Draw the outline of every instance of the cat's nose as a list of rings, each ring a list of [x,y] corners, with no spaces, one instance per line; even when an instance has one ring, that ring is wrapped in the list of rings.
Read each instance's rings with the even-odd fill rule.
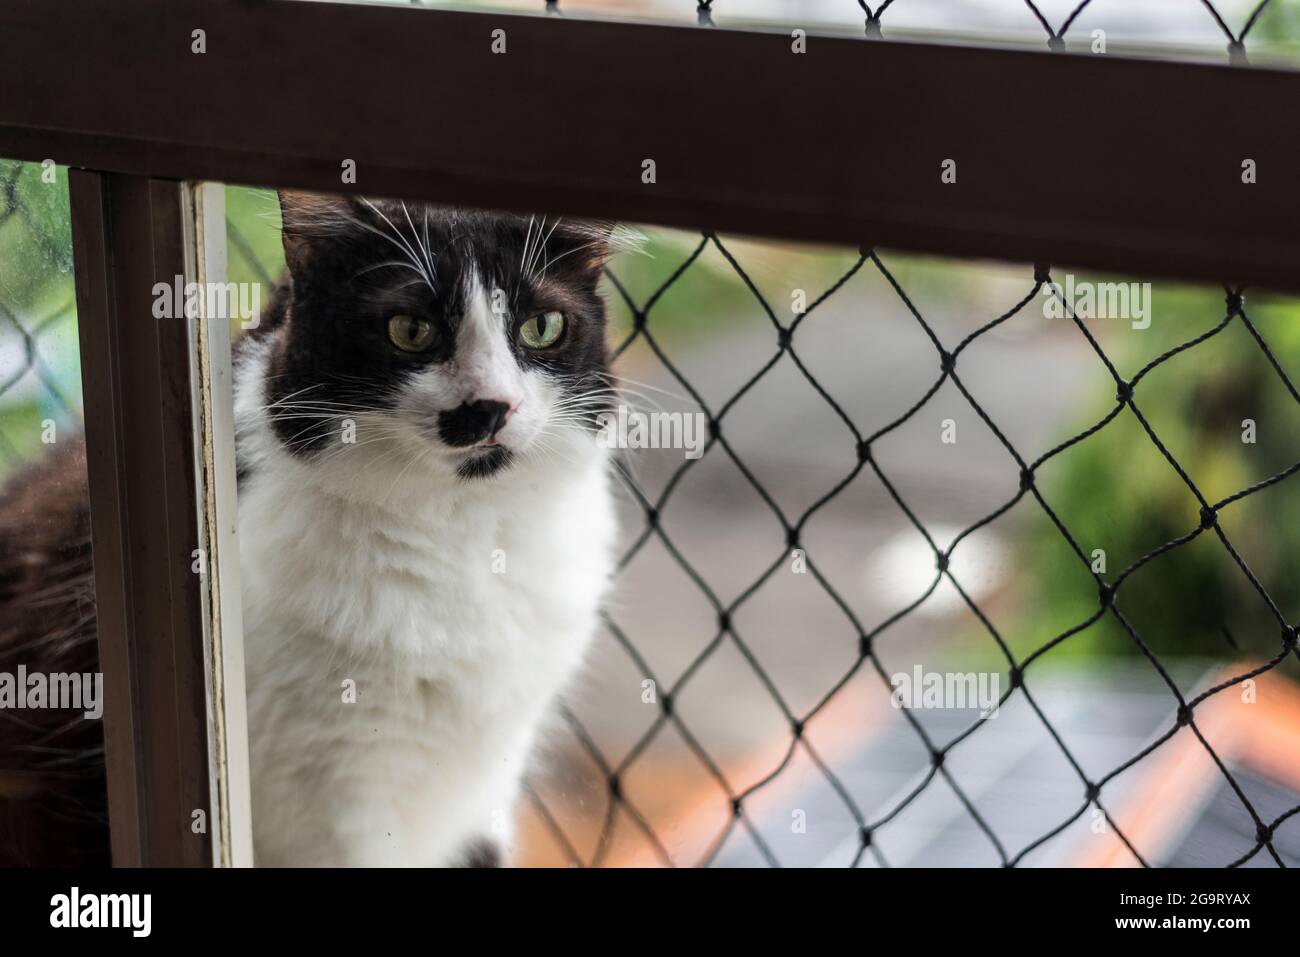
[[[508,402],[492,399],[478,399],[439,414],[439,433],[444,442],[453,446],[469,446],[493,437],[502,429],[517,406]]]
[[[494,436],[506,423],[515,408],[510,403],[492,399],[480,399],[470,405],[477,407],[477,413],[482,419],[489,437]]]

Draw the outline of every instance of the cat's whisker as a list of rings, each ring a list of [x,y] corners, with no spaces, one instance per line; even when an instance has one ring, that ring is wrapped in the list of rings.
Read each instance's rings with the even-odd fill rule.
[[[559,435],[544,430],[535,437],[533,446],[543,453],[543,457],[552,460],[557,459],[570,466],[575,465],[577,460],[573,455],[565,455],[561,453],[558,446],[547,440],[551,438],[559,439]]]
[[[688,396],[665,389],[622,375],[616,375],[611,373],[595,372],[594,376],[607,380],[620,386],[630,385],[649,390],[667,396],[685,404],[695,404],[695,400]]]
[[[387,409],[380,406],[365,406],[327,400],[307,400],[289,403],[277,402],[258,407],[259,411],[270,413],[277,411],[296,411],[300,410],[330,412],[345,414],[384,413]]]
[[[680,403],[693,405],[698,404],[690,397],[626,377],[604,372],[587,372],[561,376],[563,380],[570,383],[593,378],[602,382],[605,390],[612,393],[626,393],[641,396],[649,400],[640,389],[645,389],[668,397]],[[628,388],[631,386],[640,387],[637,389]],[[589,390],[594,392],[599,390]]]
[[[314,461],[319,465],[325,465],[330,464],[344,455],[350,454],[365,446],[389,441],[390,437],[385,435],[370,437],[358,442],[350,442],[338,441],[333,447],[318,455]],[[325,434],[322,438],[344,435],[341,429],[339,431]]]
[[[365,467],[366,471],[376,471],[407,449],[398,437],[390,435],[378,435],[357,443],[341,443],[318,458],[318,464],[322,466],[332,465],[355,453],[360,447],[382,443],[380,454],[367,453]]]
[[[602,390],[584,394],[580,399],[585,399],[592,404],[601,404],[608,408],[611,399],[618,400],[619,404],[628,405],[639,411],[636,407],[636,403],[629,400],[629,397],[643,401],[655,411],[662,412],[666,411],[663,405],[658,402],[654,397],[643,395],[635,391],[623,390]]]
[[[318,423],[331,423],[342,420],[360,418],[356,416],[344,414],[319,412],[295,412],[268,416],[267,421],[273,424],[279,422],[304,422],[308,423],[299,434],[309,431]],[[257,427],[257,422],[243,424],[237,427],[236,432],[245,431]]]
[[[553,257],[547,259],[544,263],[541,270],[541,275],[545,276],[550,267],[559,261],[572,254],[588,249],[603,246],[604,244],[602,240],[592,240],[565,251]]]
[[[426,239],[423,243],[411,217],[406,203],[403,199],[401,205],[416,244],[422,254],[430,276],[436,276],[436,267],[430,256],[426,235]],[[427,206],[424,211],[426,215],[425,222],[427,228]]]
[[[546,245],[563,219],[557,218],[544,238],[538,243],[532,259],[529,265],[529,275],[535,275],[537,261],[545,255]],[[545,276],[545,271],[543,268],[540,275]]]
[[[410,446],[399,441],[391,441],[386,443],[378,453],[370,453],[362,467],[367,477],[387,474],[387,468],[391,462],[400,462],[410,454],[420,454],[424,451],[417,449],[413,451]],[[375,500],[375,504],[383,506],[386,496]],[[338,458],[344,454],[341,449],[334,457]]]
[[[619,407],[625,407],[637,415],[658,414],[682,414],[669,412],[649,397],[630,396],[620,393],[596,395],[586,400],[568,402],[562,405],[558,404],[553,407],[553,413],[576,411],[589,412],[596,415],[607,413],[612,416],[617,416]],[[646,407],[642,408],[642,401]]]
[[[427,204],[423,207],[423,244],[428,254],[431,254],[431,245],[429,239],[429,234],[428,230],[429,222],[429,208]],[[436,263],[437,257],[433,257]]]
[[[360,201],[384,221],[392,232],[392,236],[358,219],[356,224],[381,237],[396,247],[408,257],[414,267],[423,277],[431,292],[437,293],[434,278],[420,261],[413,248],[388,217],[372,202],[368,199],[363,197]]]
[[[353,279],[381,269],[405,269],[416,273],[420,282],[425,282],[425,274],[422,269],[418,269],[411,263],[398,260],[389,260],[369,266],[352,274]]]
[[[559,412],[580,409],[595,411],[613,411],[611,400],[615,396],[602,396],[578,401],[567,402],[563,404],[555,404],[551,410],[553,414]]]
[[[515,284],[512,294],[512,302],[517,302],[520,281],[526,273],[525,265],[529,254],[529,248],[535,222],[535,215],[530,214],[528,224],[526,229],[519,267],[516,273]]]
[[[339,415],[335,414],[322,417],[324,420],[347,419],[354,419],[354,431],[359,428],[364,420],[363,414],[349,415]],[[316,428],[315,424],[323,420],[319,418],[313,420],[313,424],[309,424],[294,435],[288,440],[291,442],[308,433],[313,432]],[[340,423],[340,433],[345,432],[346,428],[343,423]],[[317,441],[314,435],[308,440],[308,444],[313,441]]]
[[[273,403],[269,404],[273,406],[279,402],[286,402],[293,399],[298,396],[306,393],[315,389],[323,387],[325,383],[320,382],[307,386],[277,400]]]

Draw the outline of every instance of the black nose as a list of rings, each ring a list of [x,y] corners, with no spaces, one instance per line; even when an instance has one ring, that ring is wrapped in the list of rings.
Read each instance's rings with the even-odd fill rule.
[[[463,404],[455,409],[439,413],[438,432],[444,442],[452,446],[469,446],[493,436],[504,426],[511,407],[505,402],[487,399],[482,399]]]

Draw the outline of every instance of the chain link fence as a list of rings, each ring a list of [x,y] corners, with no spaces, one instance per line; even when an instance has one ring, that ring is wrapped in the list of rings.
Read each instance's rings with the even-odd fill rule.
[[[1068,9],[1067,13],[1056,27],[1044,12],[1044,8],[1051,9],[1054,5],[1023,0],[1024,14],[1032,18],[1047,34],[1047,46],[1054,51],[1065,51],[1067,33],[1085,11],[1092,7],[1094,11],[1107,6],[1107,0],[1082,0]],[[1273,0],[1258,0],[1238,30],[1234,31],[1218,8],[1208,0],[1198,0],[1227,40],[1227,52],[1234,62],[1245,62],[1245,39]],[[855,0],[865,18],[864,29],[865,36],[877,40],[883,36],[883,18],[887,11],[898,6],[895,0],[882,0],[873,7],[863,0]],[[726,9],[726,1],[718,5],[716,0],[697,0],[697,16],[700,26],[714,26],[713,15],[716,9]],[[547,2],[547,12],[554,10],[558,4]]]
[[[1101,29],[1109,43],[1148,45],[1169,42],[1190,48],[1210,49],[1213,34],[1221,35],[1227,57],[1234,63],[1246,63],[1246,41],[1267,13],[1283,6],[1270,0],[1189,0],[1185,3],[1167,2],[1154,11],[1110,0],[1080,0],[1076,2],[1049,2],[1045,0],[991,0],[961,5],[945,4],[918,5],[891,0],[870,4],[863,0],[843,0],[842,4],[810,6],[778,0],[694,0],[694,22],[703,27],[787,23],[794,27],[841,30],[856,16],[860,16],[862,35],[871,40],[896,35],[931,34],[989,39],[1026,38],[1038,27],[1046,34],[1046,45],[1053,51],[1086,51],[1098,43],[1091,31]],[[673,19],[690,14],[691,1],[581,0],[540,0],[544,13],[553,16],[638,16]],[[538,0],[500,0],[502,7],[523,12],[536,11]],[[1287,45],[1295,40],[1284,28],[1274,36]],[[412,5],[436,7],[439,0],[411,0]],[[1294,60],[1298,51],[1292,50],[1283,55]]]
[[[60,430],[80,427],[81,401],[66,172],[51,166],[0,160],[0,477],[52,444]]]
[[[1155,370],[1208,349],[1230,329],[1245,330],[1284,393],[1300,404],[1296,386],[1250,314],[1240,288],[1225,286],[1223,313],[1214,324],[1125,374],[1074,310],[1046,264],[1034,267],[1021,299],[956,342],[944,342],[877,251],[864,248],[853,264],[801,313],[786,324],[721,237],[709,233],[649,298],[634,301],[613,270],[608,277],[633,318],[633,331],[615,350],[620,356],[638,341],[645,345],[706,416],[710,435],[703,457],[684,461],[656,496],[642,492],[631,475],[624,473],[645,519],[618,563],[621,571],[653,540],[662,545],[713,609],[717,629],[676,681],[661,682],[644,649],[620,626],[616,612],[604,618],[610,636],[661,693],[657,718],[629,750],[612,755],[598,743],[600,736],[568,709],[564,720],[606,780],[608,800],[596,852],[584,858],[536,788],[528,796],[573,864],[604,863],[620,811],[642,833],[663,863],[709,864],[737,827],[744,830],[770,865],[781,864],[747,814],[747,802],[785,773],[796,750],[801,750],[828,782],[858,825],[860,840],[855,866],[867,855],[887,866],[877,840],[904,810],[940,779],[951,789],[1004,865],[1012,867],[1094,807],[1141,864],[1149,863],[1106,808],[1106,786],[1186,728],[1209,754],[1255,824],[1255,842],[1228,866],[1237,866],[1262,853],[1283,864],[1272,843],[1276,828],[1300,811],[1300,804],[1267,820],[1258,812],[1196,722],[1198,711],[1209,699],[1299,656],[1296,626],[1225,529],[1220,516],[1256,493],[1294,480],[1300,461],[1227,495],[1208,495],[1161,437],[1145,410],[1147,381]],[[804,732],[852,678],[864,671],[878,678],[883,699],[895,694],[890,674],[877,651],[879,640],[923,606],[943,580],[951,584],[1001,655],[1009,685],[998,706],[1021,695],[1078,777],[1079,804],[1061,810],[1060,823],[1023,847],[1006,846],[944,761],[959,746],[979,748],[981,719],[950,739],[938,741],[906,706],[899,711],[931,758],[928,774],[900,803],[868,815]],[[1095,422],[1036,456],[1015,446],[962,377],[962,358],[993,331],[1026,316],[1047,289],[1114,386],[1113,406]],[[1110,575],[1094,571],[1095,560],[1037,480],[1045,465],[1109,428],[1122,416],[1130,416],[1196,504],[1200,520]],[[1144,601],[1137,573],[1203,537],[1219,542],[1223,561],[1236,568],[1275,627],[1269,658],[1192,696],[1185,693],[1125,608]],[[1149,744],[1106,773],[1090,776],[1040,704],[1034,689],[1034,667],[1053,651],[1106,618],[1117,624],[1167,688],[1174,719]],[[863,430],[810,371],[799,348],[799,334],[828,300],[841,295],[861,271],[876,271],[889,285],[934,349],[935,380],[917,385],[915,399],[905,413],[877,430]],[[954,572],[951,561],[971,535],[997,522],[1018,506],[1040,510],[1069,549],[1096,593],[1092,612],[1026,654],[1017,655],[992,614],[985,611]],[[951,383],[1002,446],[1017,489],[1013,496],[948,541],[937,539],[909,504],[908,488],[892,476],[889,460],[876,454],[883,438],[913,425],[945,383]],[[857,481],[877,481],[927,546],[933,558],[933,578],[923,591],[881,621],[862,621],[822,569],[804,537],[810,519]],[[734,409],[778,363],[789,362],[836,417],[856,465],[801,513],[788,512],[746,463],[746,451],[729,440],[725,426]],[[725,401],[710,404],[655,335],[663,297],[709,247],[721,254],[768,322],[775,346],[770,359]],[[737,622],[737,613],[787,565],[795,549],[804,554],[807,570],[839,609],[858,642],[857,660],[810,710],[795,711],[780,691],[781,676],[765,670]],[[724,456],[770,509],[771,564],[736,595],[723,595],[709,583],[717,569],[698,566],[665,529],[665,513],[678,501],[682,478],[709,456]],[[784,756],[744,788],[729,778],[676,706],[703,665],[726,643],[738,650],[783,716],[788,729]],[[733,814],[698,861],[677,862],[623,783],[651,743],[671,725],[709,773]]]

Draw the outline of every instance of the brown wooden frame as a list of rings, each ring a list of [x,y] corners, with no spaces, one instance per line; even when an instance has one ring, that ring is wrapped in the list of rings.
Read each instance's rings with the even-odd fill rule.
[[[193,809],[208,808],[212,752],[204,716],[204,589],[186,560],[200,540],[191,343],[183,323],[150,318],[151,286],[186,272],[182,179],[363,192],[494,208],[570,214],[796,239],[885,246],[949,255],[1020,260],[1300,291],[1300,128],[1284,110],[1300,100],[1300,74],[1273,70],[811,36],[806,54],[792,54],[789,35],[278,0],[11,0],[0,13],[0,156],[69,164],[86,413],[115,863],[211,865],[212,847],[187,827]],[[492,54],[491,30],[506,31],[507,54]],[[957,183],[940,182],[944,159],[957,160]],[[1258,183],[1241,183],[1244,159],[1258,163]],[[355,187],[340,180],[347,158],[358,164]],[[205,30],[207,53],[190,52],[195,29]],[[644,159],[656,161],[656,183],[642,182]]]
[[[183,195],[178,182],[73,170],[69,178],[96,588],[98,641],[105,686],[104,730],[113,862],[117,865],[211,865],[211,841],[191,828],[194,810],[210,817],[203,604],[200,576],[193,571],[193,551],[200,546],[188,327],[184,320],[157,320],[152,317],[153,285],[185,275]]]

